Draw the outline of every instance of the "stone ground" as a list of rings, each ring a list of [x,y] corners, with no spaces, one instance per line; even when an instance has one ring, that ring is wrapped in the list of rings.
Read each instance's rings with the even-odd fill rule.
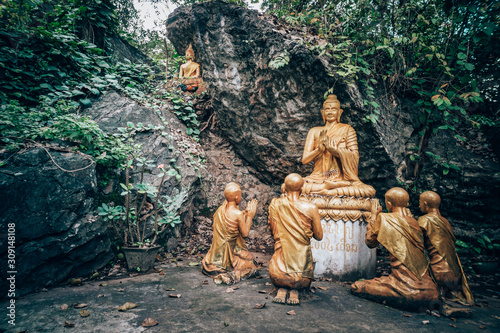
[[[228,286],[216,284],[200,273],[200,266],[191,266],[189,260],[157,265],[159,272],[111,280],[88,282],[78,287],[60,287],[29,295],[16,301],[16,327],[9,326],[5,314],[0,320],[0,332],[104,332],[108,333],[147,332],[350,332],[358,331],[379,332],[453,332],[457,331],[478,332],[500,332],[500,300],[490,292],[475,292],[477,302],[471,317],[454,319],[433,316],[428,313],[413,313],[392,308],[350,295],[348,283],[321,281],[312,282],[314,293],[305,296],[300,306],[289,306],[272,303],[272,295],[275,291],[269,280],[266,267],[260,270],[262,278],[246,280],[232,286],[233,292],[227,292]],[[157,326],[145,328],[140,325],[148,316],[160,322]],[[116,309],[126,302],[136,303],[138,307],[121,313]],[[80,310],[72,306],[81,303],[87,303],[85,309],[91,314],[87,317],[80,317]],[[255,253],[256,259],[267,264],[271,256]],[[65,321],[75,324],[73,328],[64,328]],[[4,312],[8,303],[3,301],[0,305]],[[70,305],[67,310],[60,309],[63,304]],[[265,304],[263,308],[255,309],[256,304]],[[169,295],[180,295],[180,299]],[[297,314],[286,314],[292,310]]]

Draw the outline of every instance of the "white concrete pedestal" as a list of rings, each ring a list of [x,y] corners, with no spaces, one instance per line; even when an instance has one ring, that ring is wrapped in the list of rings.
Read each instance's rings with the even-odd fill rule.
[[[367,222],[362,218],[358,220],[345,222],[341,220],[336,221],[321,219],[324,237],[322,241],[311,240],[312,255],[315,261],[315,266],[314,273],[315,277],[324,277],[338,279],[342,281],[354,281],[363,278],[374,278],[376,269],[376,249],[369,249],[364,242],[367,228]]]

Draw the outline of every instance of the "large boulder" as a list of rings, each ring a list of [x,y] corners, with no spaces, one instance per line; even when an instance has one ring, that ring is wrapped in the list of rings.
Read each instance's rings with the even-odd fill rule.
[[[168,16],[167,35],[180,54],[192,44],[198,62],[202,65],[203,79],[211,96],[214,109],[223,133],[235,148],[236,152],[256,170],[260,179],[268,184],[280,184],[288,173],[297,172],[306,176],[311,170],[311,165],[303,166],[300,159],[308,129],[322,124],[320,112],[325,92],[332,87],[344,110],[340,121],[349,124],[357,131],[360,154],[359,176],[362,181],[375,187],[379,199],[391,186],[407,186],[414,169],[408,167],[413,146],[419,145],[421,126],[419,119],[420,110],[403,96],[389,96],[376,89],[375,102],[381,106],[379,120],[375,123],[362,121],[370,111],[363,102],[367,98],[357,84],[348,84],[339,77],[329,76],[330,66],[326,58],[316,56],[305,44],[323,42],[317,38],[306,40],[286,27],[253,11],[231,4],[216,1],[178,8]],[[443,211],[453,221],[461,220],[459,233],[477,225],[471,203],[481,201],[486,208],[481,210],[482,225],[491,230],[500,217],[499,195],[500,169],[497,160],[490,159],[485,162],[484,157],[471,152],[464,154],[457,141],[449,135],[445,144],[437,138],[425,141],[429,150],[437,145],[445,156],[461,167],[460,171],[452,170],[446,177],[430,156],[421,156],[418,189],[436,190],[444,198]],[[288,55],[289,62],[276,70],[268,65],[280,55]],[[418,191],[412,193],[411,209],[417,214],[418,195]],[[470,212],[465,220],[464,211]]]
[[[88,157],[78,154],[34,147],[26,151],[14,155],[0,171],[0,248],[1,266],[0,277],[2,295],[6,295],[8,271],[16,271],[16,286],[18,290],[18,296],[46,287],[55,285],[71,277],[89,275],[92,271],[103,267],[113,256],[111,245],[107,232],[108,226],[96,220],[95,214],[95,197],[97,189],[95,165]],[[13,245],[15,253],[15,267],[7,267],[8,245]],[[15,224],[15,233],[9,234],[8,224]],[[14,244],[10,242],[8,236],[15,236]],[[75,173],[70,171],[80,169]]]

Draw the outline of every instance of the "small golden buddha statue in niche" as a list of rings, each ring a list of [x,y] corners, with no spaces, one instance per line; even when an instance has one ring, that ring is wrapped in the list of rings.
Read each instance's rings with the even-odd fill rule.
[[[272,282],[278,289],[277,295],[272,301],[276,303],[286,303],[290,305],[299,305],[299,295],[298,290],[310,287],[314,269],[310,241],[313,236],[317,240],[323,239],[323,231],[320,220],[319,211],[315,205],[300,198],[300,190],[303,185],[303,178],[297,174],[290,174],[285,179],[281,197],[273,199],[269,207],[269,226],[275,240],[275,251],[269,264],[269,275]]]
[[[180,66],[179,78],[184,78],[188,79],[193,78],[199,78],[200,76],[200,65],[192,60],[194,60],[194,51],[191,44],[190,44],[188,49],[186,51],[185,55],[187,62],[184,64]]]
[[[340,117],[343,111],[340,107],[340,103],[335,95],[329,95],[324,103],[321,112],[325,125],[320,127],[313,128],[309,131],[304,148],[302,163],[307,164],[314,161],[314,169],[311,175],[304,178],[305,183],[302,189],[302,194],[317,194],[333,196],[347,196],[369,198],[373,198],[376,192],[374,188],[361,182],[358,177],[358,169],[359,157],[357,139],[356,133],[350,125],[340,123]]]
[[[431,270],[436,281],[441,298],[466,303],[470,305],[474,305],[474,299],[456,251],[455,244],[456,240],[450,224],[447,219],[441,216],[439,209],[441,199],[439,195],[432,191],[426,191],[420,195],[419,209],[426,215],[422,216],[418,219],[418,223],[423,232],[425,247],[429,255]]]
[[[209,276],[213,277],[215,281],[230,284],[237,281],[255,276],[257,272],[257,267],[252,254],[248,250],[243,238],[248,237],[252,222],[252,220],[256,213],[257,203],[255,199],[249,202],[245,211],[240,211],[238,206],[241,201],[241,189],[238,184],[231,182],[226,185],[224,192],[226,200],[218,209],[214,215],[213,230],[213,238],[210,250],[202,261],[202,273]]]

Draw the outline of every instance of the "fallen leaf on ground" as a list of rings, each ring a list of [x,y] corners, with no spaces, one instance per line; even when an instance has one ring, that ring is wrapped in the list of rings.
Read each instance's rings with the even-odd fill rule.
[[[189,266],[197,266],[201,263],[197,262],[191,262],[190,261]]]
[[[229,287],[226,289],[226,293],[234,293],[234,289],[230,287]]]
[[[208,285],[208,280],[204,280],[203,282],[202,280],[202,285]]]
[[[87,307],[88,304],[84,303],[78,303],[74,305],[74,308],[78,308],[76,309]]]
[[[151,318],[147,318],[143,320],[142,325],[144,327],[150,327],[158,325],[158,323],[155,319]]]
[[[132,309],[138,306],[137,305],[137,304],[131,302],[127,302],[123,304],[123,305],[118,308],[118,311],[126,311],[130,309]]]
[[[500,316],[494,315],[492,315],[493,318],[498,319],[500,320]]]
[[[181,294],[170,294],[169,297],[172,298],[181,298]]]
[[[99,286],[105,287],[109,284],[107,283],[101,283],[103,284],[99,284]]]
[[[454,324],[451,324],[450,322],[449,326],[456,328],[458,327]]]
[[[479,328],[483,330],[487,328],[486,327],[485,325],[479,325]]]
[[[61,310],[67,310],[69,308],[68,304],[64,304],[61,306]]]
[[[258,293],[267,294],[267,291],[265,290],[259,290]]]
[[[165,275],[165,273],[164,272],[160,272],[159,275]]]
[[[268,286],[272,286],[272,283],[266,282],[265,285]]]
[[[102,294],[97,295],[98,298],[104,297],[104,295]]]
[[[68,321],[65,321],[64,326],[65,327],[73,327],[76,325]]]
[[[80,312],[80,316],[83,317],[88,317],[90,315],[89,311],[85,310],[81,310]]]
[[[256,304],[253,308],[254,309],[261,309],[265,307],[266,303],[260,304],[262,303],[260,303]]]
[[[173,288],[165,288],[165,291],[175,291],[175,289]]]
[[[309,290],[313,293],[315,293],[315,290],[313,289]]]
[[[119,287],[118,292],[124,292],[124,288],[120,288]]]
[[[318,286],[317,288],[321,290],[326,290],[329,288],[325,287],[322,287]]]
[[[423,323],[421,324],[425,324],[423,325],[428,324],[431,322],[429,320],[425,320],[421,322]]]
[[[296,312],[293,310],[289,311],[285,314],[290,315],[296,315]]]
[[[261,279],[264,277],[260,276],[255,276],[255,279]]]
[[[412,315],[408,314],[404,314],[405,317],[412,317]]]
[[[229,324],[225,322],[224,321],[224,325],[225,327],[229,326]]]
[[[441,316],[437,310],[434,310],[430,312],[431,315],[436,317],[440,317]]]

